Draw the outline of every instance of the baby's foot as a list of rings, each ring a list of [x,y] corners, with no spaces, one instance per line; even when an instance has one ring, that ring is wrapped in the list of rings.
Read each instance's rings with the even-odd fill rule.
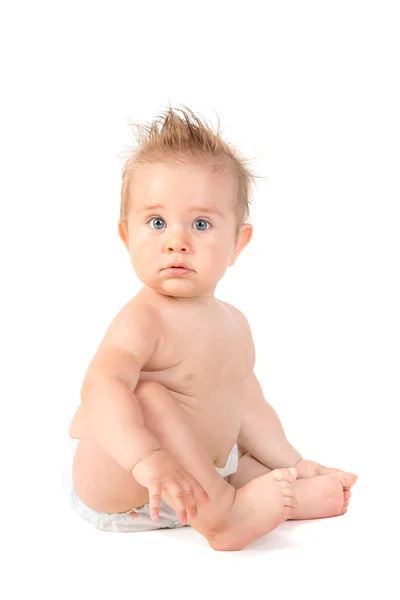
[[[267,474],[255,479],[236,491],[235,499],[228,513],[220,523],[210,531],[205,534],[210,545],[217,550],[238,550],[275,529],[278,525],[294,516],[297,505],[293,483],[298,475],[296,471],[294,475],[286,468],[274,470]]]
[[[294,482],[294,487],[298,505],[291,520],[300,519],[311,519],[331,517],[346,514],[351,494],[350,487],[356,483],[358,477],[355,474],[346,472],[337,472],[306,479],[299,479]]]

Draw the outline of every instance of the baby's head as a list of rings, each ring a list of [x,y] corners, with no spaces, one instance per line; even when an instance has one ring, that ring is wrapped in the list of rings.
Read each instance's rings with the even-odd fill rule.
[[[148,126],[138,124],[138,144],[123,166],[120,217],[118,228],[119,234],[128,251],[136,274],[144,284],[158,293],[181,298],[212,296],[218,282],[251,239],[253,227],[247,222],[251,197],[251,187],[257,176],[248,168],[248,161],[240,156],[236,149],[220,138],[220,131],[215,132],[186,107],[179,116],[172,108]],[[164,270],[172,263],[184,263],[191,271],[186,273]]]

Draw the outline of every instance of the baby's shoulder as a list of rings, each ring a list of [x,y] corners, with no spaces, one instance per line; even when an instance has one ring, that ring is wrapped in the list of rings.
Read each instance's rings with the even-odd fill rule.
[[[243,312],[233,305],[225,301],[220,301],[221,303],[230,314],[235,320],[238,324],[240,326],[245,328],[249,327],[249,324],[247,319]]]
[[[157,314],[157,308],[154,302],[149,302],[148,299],[139,293],[138,293],[133,297],[131,298],[122,306],[121,311],[123,313],[128,317],[134,315],[138,318],[145,316],[145,315],[155,317]]]
[[[240,332],[241,338],[245,351],[246,358],[246,362],[253,368],[255,361],[255,349],[254,342],[249,322],[243,312],[233,305],[226,302],[222,302],[233,317],[237,325]]]
[[[157,310],[151,303],[146,303],[139,295],[128,300],[120,309],[110,325],[107,333],[115,335],[128,340],[131,335],[136,335],[148,336],[153,330],[157,332],[160,319]]]

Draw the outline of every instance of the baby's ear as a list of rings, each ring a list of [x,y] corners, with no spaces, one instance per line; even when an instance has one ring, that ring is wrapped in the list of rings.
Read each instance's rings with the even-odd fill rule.
[[[118,223],[118,233],[120,238],[124,244],[127,250],[129,251],[128,240],[128,228],[127,230],[126,222],[122,220],[121,219]]]
[[[253,233],[253,228],[251,224],[247,223],[241,226],[237,235],[232,256],[230,261],[229,266],[232,266],[235,262],[237,258],[250,241],[252,237]]]

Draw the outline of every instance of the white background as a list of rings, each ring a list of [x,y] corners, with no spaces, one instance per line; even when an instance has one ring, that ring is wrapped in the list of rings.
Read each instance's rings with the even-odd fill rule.
[[[386,1],[184,2],[81,2],[4,2],[0,17],[1,85],[1,264],[2,506],[3,598],[127,598],[169,595],[176,598],[267,597],[350,598],[367,592],[395,599],[399,591],[394,570],[394,552],[398,552],[398,425],[400,337],[399,231],[400,79],[399,3]],[[219,115],[226,139],[254,158],[253,167],[266,178],[255,190],[252,210],[253,240],[216,289],[216,296],[238,306],[249,318],[257,350],[256,372],[268,401],[276,408],[290,441],[307,457],[360,475],[346,516],[318,521],[289,522],[239,553],[214,553],[200,535],[192,529],[124,535],[104,533],[79,520],[67,505],[59,482],[69,423],[79,403],[79,393],[85,370],[113,316],[141,288],[117,233],[122,161],[119,155],[133,142],[128,120],[150,121],[169,103],[183,103],[215,123]]]

